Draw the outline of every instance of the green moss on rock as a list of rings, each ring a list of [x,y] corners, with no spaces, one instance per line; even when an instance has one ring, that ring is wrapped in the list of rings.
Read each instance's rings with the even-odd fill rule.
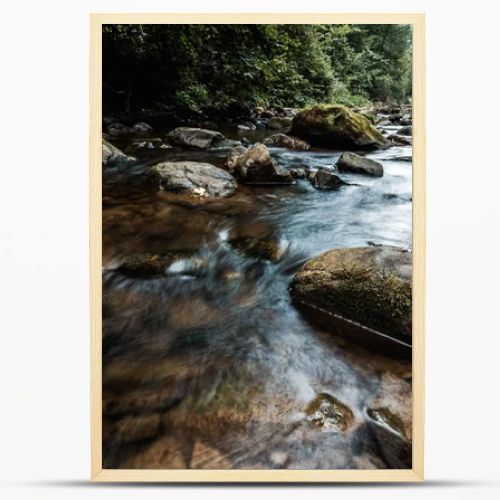
[[[308,261],[295,275],[291,289],[292,298],[298,302],[316,307],[400,339],[411,339],[412,315],[411,254],[395,247],[381,246],[374,247],[333,250]]]
[[[330,105],[318,105],[305,109],[296,115],[293,121],[291,133],[307,141],[315,146],[348,149],[363,149],[367,150],[385,148],[389,146],[389,142],[385,138],[372,124],[368,118],[342,105],[334,104]]]

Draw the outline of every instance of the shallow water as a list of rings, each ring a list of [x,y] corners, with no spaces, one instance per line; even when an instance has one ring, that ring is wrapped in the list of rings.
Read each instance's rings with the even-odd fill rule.
[[[103,336],[104,466],[132,468],[360,468],[385,467],[384,456],[367,427],[366,401],[377,392],[382,373],[388,371],[411,379],[411,367],[406,363],[368,353],[308,324],[291,303],[287,289],[296,268],[308,258],[330,249],[382,243],[411,248],[411,162],[390,159],[411,154],[410,147],[399,147],[368,155],[384,163],[384,178],[339,174],[349,184],[336,191],[318,191],[306,180],[298,180],[296,185],[269,187],[240,186],[234,196],[221,200],[199,201],[157,191],[147,182],[147,167],[159,161],[185,159],[222,165],[227,151],[133,150],[141,163],[128,169],[106,169],[103,179]],[[345,433],[313,425],[304,410],[319,393],[329,393],[351,409],[355,420]],[[127,258],[140,253],[161,253],[174,251],[182,255],[159,277],[146,280],[124,274],[117,269]],[[302,165],[333,167],[341,152],[323,151],[296,151],[272,148],[272,154],[286,167]],[[146,437],[132,442],[119,429],[120,418],[154,413],[160,423]],[[272,259],[251,246],[253,241],[264,241],[272,251]],[[134,401],[124,411],[116,409],[123,401]]]

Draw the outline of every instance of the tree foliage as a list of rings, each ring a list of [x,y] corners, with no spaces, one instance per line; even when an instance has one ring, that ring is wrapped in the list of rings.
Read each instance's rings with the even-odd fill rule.
[[[303,106],[315,102],[333,102],[356,105],[371,101],[406,101],[411,96],[411,25],[210,25],[103,25],[103,67],[104,105],[111,105],[118,102],[130,109],[161,104],[197,109],[207,106],[222,108],[235,104],[250,107],[261,105]]]

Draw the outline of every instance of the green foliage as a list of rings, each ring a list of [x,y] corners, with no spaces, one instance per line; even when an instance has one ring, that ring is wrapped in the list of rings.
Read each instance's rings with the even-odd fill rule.
[[[105,106],[124,105],[128,108],[165,104],[184,107],[195,110],[208,105],[222,108],[236,104],[243,107],[262,105],[304,106],[319,102],[334,102],[351,106],[362,106],[373,100],[390,101],[406,101],[411,94],[411,27],[407,25],[262,25],[103,25],[103,73]]]

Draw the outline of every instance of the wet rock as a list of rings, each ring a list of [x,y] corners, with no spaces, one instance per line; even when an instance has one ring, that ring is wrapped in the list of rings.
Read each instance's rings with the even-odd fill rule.
[[[130,127],[118,122],[113,122],[107,127],[107,131],[110,136],[117,137],[130,135],[134,133],[134,130]]]
[[[294,179],[305,179],[307,174],[306,173],[306,168],[298,167],[292,167],[294,168],[290,168],[289,171]]]
[[[274,262],[276,262],[280,260],[286,251],[287,245],[276,239],[262,239],[242,236],[230,239],[229,242],[234,248],[248,256],[253,257],[260,258]]]
[[[126,259],[118,269],[122,273],[132,277],[145,279],[159,277],[165,275],[168,268],[176,262],[183,260],[189,255],[185,253],[174,252],[162,253],[164,254],[143,253],[137,254]]]
[[[389,147],[389,143],[384,137],[371,123],[367,118],[341,105],[318,105],[306,109],[297,114],[293,120],[291,133],[307,141],[314,146],[348,149],[377,149]]]
[[[247,130],[256,130],[257,127],[256,126],[253,122],[248,122],[249,121],[237,125],[237,129],[240,130],[244,131]]]
[[[207,163],[185,161],[167,162],[160,163],[152,167],[150,171],[153,179],[160,189],[167,191],[201,197],[223,197],[232,195],[237,187],[237,183],[233,176],[224,170]]]
[[[407,136],[412,136],[412,126],[405,126],[399,129],[398,129],[397,133],[398,135]]]
[[[345,172],[378,177],[383,176],[383,168],[382,164],[372,159],[369,159],[351,152],[344,152],[342,154],[337,162],[336,167],[339,172]]]
[[[292,124],[292,118],[290,117],[280,116],[276,116],[269,119],[267,124],[267,128],[275,130],[286,129],[290,128]]]
[[[127,416],[113,423],[108,429],[108,431],[111,435],[111,439],[121,443],[125,443],[139,441],[152,438],[157,435],[160,429],[160,414],[146,414],[148,415]]]
[[[220,145],[225,143],[226,139],[221,133],[216,131],[198,128],[184,127],[178,127],[168,133],[168,138],[173,144],[185,147],[200,149],[208,149],[214,147],[220,147]]]
[[[264,144],[268,146],[280,147],[301,150],[310,150],[310,145],[306,142],[298,138],[293,137],[280,133],[279,134],[275,134],[264,139]]]
[[[225,165],[229,172],[233,173],[234,169],[236,165],[236,160],[247,152],[248,148],[242,145],[233,147],[229,150],[226,161]]]
[[[133,124],[132,130],[136,133],[145,134],[143,133],[148,133],[152,132],[153,128],[148,124],[144,122],[139,122],[134,125]]]
[[[411,137],[409,137],[402,135],[396,134],[392,134],[388,136],[388,139],[394,143],[400,145],[410,146],[412,145],[412,141]]]
[[[310,179],[313,186],[318,189],[323,190],[327,190],[336,189],[341,186],[346,184],[342,179],[333,173],[328,171],[324,169],[319,169]]]
[[[389,372],[385,372],[382,376],[379,390],[375,397],[370,400],[367,405],[367,413],[369,417],[369,424],[375,435],[384,459],[391,468],[411,468],[412,428],[412,395],[411,384]]]
[[[293,184],[294,180],[288,170],[278,164],[271,156],[267,147],[262,144],[255,144],[239,156],[234,152],[231,161],[232,166],[232,171],[237,179],[242,182],[248,184]]]
[[[339,249],[329,251],[306,262],[295,274],[290,291],[293,300],[312,320],[320,323],[323,327],[340,334],[369,348],[399,357],[411,355],[411,348],[405,346],[411,343],[412,321],[412,290],[411,286],[412,256],[410,252],[396,247],[381,245],[383,246]]]
[[[180,391],[180,384],[175,391],[171,390],[157,389],[140,389],[123,394],[113,395],[105,395],[103,398],[103,415],[107,417],[115,417],[130,414],[140,414],[164,411],[176,405],[182,398],[184,393]]]
[[[104,168],[118,165],[123,164],[127,164],[135,161],[135,158],[127,155],[104,138],[102,141],[102,164]]]
[[[220,452],[216,449],[198,440],[194,445],[190,466],[191,469],[229,469],[233,468],[232,462]]]
[[[314,425],[328,431],[335,432],[344,432],[352,426],[354,421],[354,416],[352,410],[333,396],[326,393],[321,393],[309,404],[305,410],[308,420]]]

